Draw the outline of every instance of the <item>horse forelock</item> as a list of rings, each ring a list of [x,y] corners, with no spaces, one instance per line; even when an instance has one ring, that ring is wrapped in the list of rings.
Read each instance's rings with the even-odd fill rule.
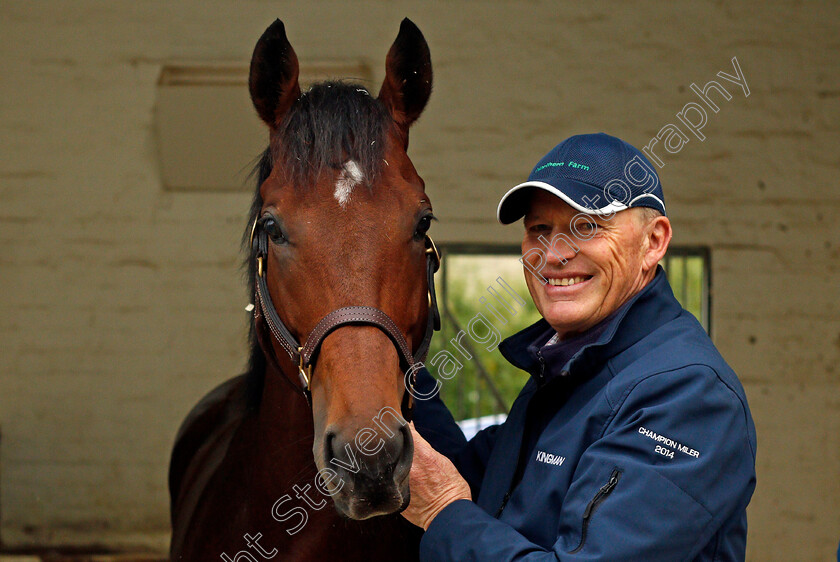
[[[272,157],[285,184],[305,189],[314,185],[320,175],[328,170],[340,171],[348,161],[353,161],[369,187],[373,185],[381,170],[384,157],[385,134],[392,121],[387,109],[363,87],[357,84],[334,81],[327,81],[315,85],[301,95],[284,117],[272,140]]]

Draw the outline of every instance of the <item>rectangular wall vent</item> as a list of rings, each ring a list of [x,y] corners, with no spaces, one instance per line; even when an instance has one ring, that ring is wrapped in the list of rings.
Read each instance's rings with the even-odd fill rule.
[[[171,64],[163,67],[158,82],[154,121],[161,180],[165,189],[176,191],[222,191],[242,189],[256,158],[268,144],[268,130],[253,110],[248,91],[248,64],[202,63],[198,64]],[[302,90],[314,83],[331,78],[341,78],[359,82],[366,87],[371,88],[372,73],[369,66],[361,62],[343,62],[327,61],[301,64],[300,80]]]

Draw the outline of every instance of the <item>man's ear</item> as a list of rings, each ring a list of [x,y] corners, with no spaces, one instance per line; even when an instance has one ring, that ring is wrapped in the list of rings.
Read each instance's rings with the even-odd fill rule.
[[[645,270],[649,271],[655,268],[657,264],[664,256],[667,250],[672,237],[672,228],[668,218],[660,215],[651,220],[644,228],[647,248],[643,259]]]

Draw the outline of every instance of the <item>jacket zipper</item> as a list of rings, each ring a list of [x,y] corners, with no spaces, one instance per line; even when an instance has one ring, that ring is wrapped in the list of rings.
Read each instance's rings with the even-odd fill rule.
[[[541,386],[545,379],[545,371],[546,365],[545,360],[542,355],[540,350],[537,350],[536,354],[538,358],[540,365],[538,376],[538,381]]]
[[[510,491],[507,491],[504,496],[501,504],[499,508],[494,517],[499,518],[503,511],[506,506],[506,505],[509,500],[511,495]]]
[[[592,515],[597,508],[612,492],[621,476],[621,471],[617,468],[612,471],[609,481],[600,489],[589,503],[586,508],[583,515],[580,544],[575,549],[568,552],[572,554],[579,552],[583,547],[586,541],[589,522]]]

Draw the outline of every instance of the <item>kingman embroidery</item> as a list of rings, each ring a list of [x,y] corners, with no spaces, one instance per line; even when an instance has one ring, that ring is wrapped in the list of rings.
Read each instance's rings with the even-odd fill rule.
[[[542,451],[537,451],[536,456],[537,461],[552,465],[560,466],[565,461],[566,457],[549,453]]]

